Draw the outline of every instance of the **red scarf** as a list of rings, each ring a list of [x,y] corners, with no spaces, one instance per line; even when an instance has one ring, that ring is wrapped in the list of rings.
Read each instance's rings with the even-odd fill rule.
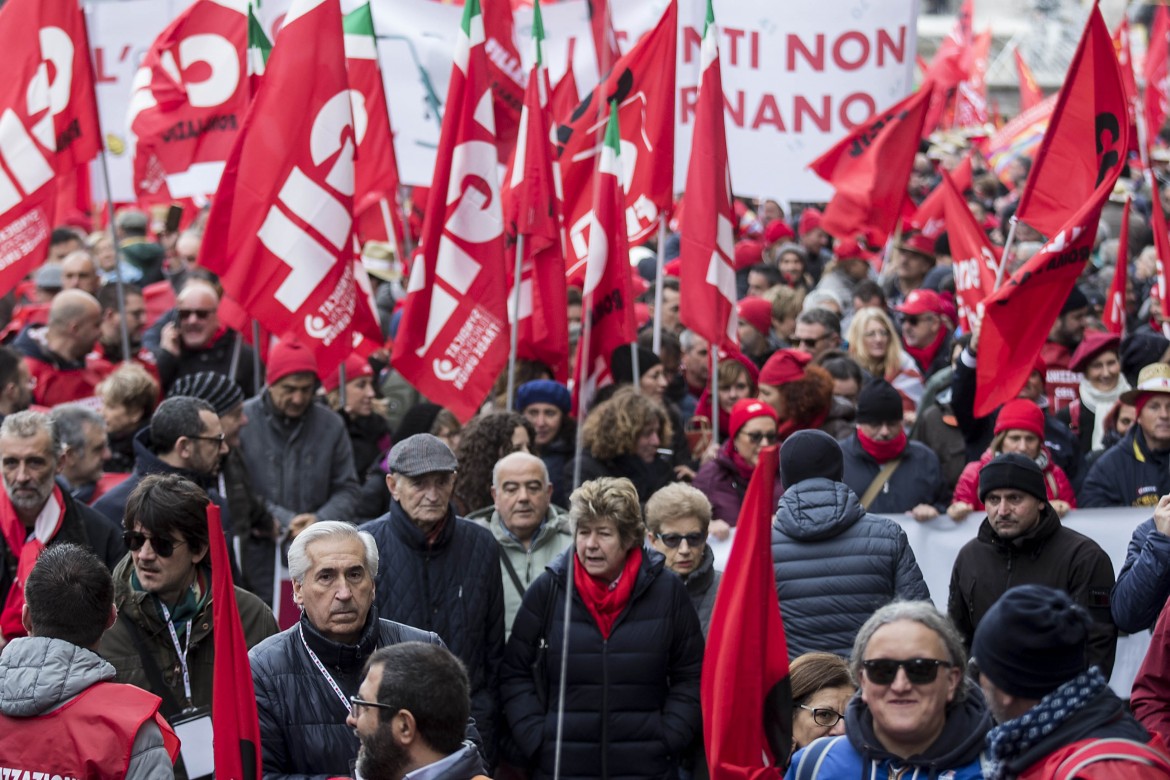
[[[642,557],[641,547],[636,546],[628,554],[616,584],[611,589],[610,584],[589,574],[581,563],[576,553],[572,556],[574,563],[574,582],[586,606],[596,622],[604,638],[608,639],[612,631],[614,623],[629,601],[635,584]]]
[[[57,535],[63,523],[64,515],[64,501],[60,487],[56,485],[45,509],[57,508],[55,514],[51,511],[39,516],[31,535],[21,520],[6,493],[0,493],[0,530],[9,549],[18,561],[16,574],[0,614],[0,632],[6,640],[26,636],[22,621],[22,609],[25,602],[23,591],[24,583],[46,545]]]
[[[945,327],[941,326],[935,339],[931,344],[924,348],[919,348],[906,345],[904,347],[906,351],[917,362],[921,369],[923,374],[927,375],[935,357],[942,345],[946,337],[947,333]]]
[[[745,481],[750,481],[752,475],[755,467],[743,458],[734,447],[734,439],[730,439],[722,446],[722,454],[729,459],[736,468],[740,477]]]
[[[829,408],[828,406],[804,424],[801,423],[795,419],[790,419],[780,422],[777,432],[778,434],[778,441],[782,443],[791,435],[800,430],[811,430],[820,429],[828,418]]]
[[[900,429],[896,437],[887,441],[877,441],[867,436],[859,426],[856,431],[859,442],[863,450],[876,460],[880,464],[884,464],[902,455],[907,445],[907,439],[904,429]]]

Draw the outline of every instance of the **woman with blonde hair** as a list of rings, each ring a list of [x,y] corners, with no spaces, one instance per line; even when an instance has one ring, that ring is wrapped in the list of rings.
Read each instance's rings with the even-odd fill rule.
[[[627,477],[637,489],[640,502],[644,503],[660,488],[675,480],[671,462],[658,451],[663,443],[671,440],[672,430],[667,412],[661,405],[628,386],[616,391],[612,398],[590,410],[584,424],[583,437],[584,449],[581,455],[580,483],[603,477]],[[566,485],[572,485],[576,459],[566,463],[564,477]]]
[[[897,330],[889,316],[879,308],[868,307],[858,310],[854,315],[847,333],[850,356],[875,379],[885,379],[901,394],[906,415],[904,419],[906,425],[912,425],[924,391],[924,381],[915,361],[902,347]]]

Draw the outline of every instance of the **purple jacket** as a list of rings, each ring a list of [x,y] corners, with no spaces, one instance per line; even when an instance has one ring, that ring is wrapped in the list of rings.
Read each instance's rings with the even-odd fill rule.
[[[740,475],[737,468],[725,450],[721,450],[716,459],[705,464],[700,468],[693,481],[693,485],[707,496],[712,506],[712,519],[720,519],[734,527],[737,522],[748,484]],[[773,498],[773,508],[777,506],[784,491],[778,474],[774,477]]]

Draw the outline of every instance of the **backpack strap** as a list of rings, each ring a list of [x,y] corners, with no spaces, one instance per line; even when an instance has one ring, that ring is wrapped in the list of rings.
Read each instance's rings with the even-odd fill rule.
[[[869,506],[900,465],[902,461],[902,457],[898,457],[884,464],[881,469],[867,488],[865,492],[860,499],[860,504],[868,509]]]
[[[1051,777],[1055,780],[1072,780],[1087,766],[1103,761],[1123,761],[1136,763],[1160,769],[1166,776],[1170,777],[1170,758],[1147,744],[1131,740],[1116,738],[1088,740],[1060,763]]]
[[[518,575],[515,568],[502,545],[498,545],[499,555],[502,562],[519,596],[523,599],[526,589]]]
[[[816,780],[823,762],[832,748],[839,740],[844,739],[844,736],[831,737],[823,737],[815,740],[802,751],[801,758],[796,767],[795,780]]]

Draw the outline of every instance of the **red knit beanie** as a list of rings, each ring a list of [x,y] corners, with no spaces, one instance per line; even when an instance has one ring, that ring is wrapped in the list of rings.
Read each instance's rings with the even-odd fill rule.
[[[1009,430],[1023,430],[1033,433],[1042,440],[1044,439],[1044,413],[1036,403],[1030,400],[1018,398],[1005,403],[999,412],[994,429],[995,434]]]
[[[729,434],[731,438],[735,437],[743,426],[752,419],[759,417],[770,417],[774,422],[778,422],[778,417],[771,405],[754,398],[746,398],[738,401],[733,405],[730,414]]]
[[[803,378],[805,367],[812,361],[812,356],[808,353],[802,351],[790,349],[782,349],[774,353],[766,362],[760,372],[759,383],[778,387],[783,384]]]
[[[347,384],[361,377],[374,377],[374,372],[367,359],[358,353],[353,353],[346,360],[344,364]],[[336,368],[322,380],[323,389],[327,392],[331,392],[340,386],[340,372]]]
[[[809,207],[804,209],[799,220],[798,227],[798,233],[802,236],[821,226],[822,212],[812,207]]]
[[[780,241],[795,239],[795,234],[791,227],[782,219],[777,219],[768,223],[764,231],[764,243],[769,246]]]
[[[736,243],[734,249],[735,270],[740,271],[762,262],[764,245],[760,242],[748,239],[744,239]]]
[[[767,300],[757,297],[748,296],[740,300],[737,305],[737,313],[739,318],[747,322],[764,336],[768,335],[771,329],[772,319],[772,306]]]
[[[267,382],[270,386],[275,384],[281,379],[295,373],[310,373],[319,378],[317,362],[313,352],[299,342],[292,340],[281,340],[270,348],[267,366]]]

